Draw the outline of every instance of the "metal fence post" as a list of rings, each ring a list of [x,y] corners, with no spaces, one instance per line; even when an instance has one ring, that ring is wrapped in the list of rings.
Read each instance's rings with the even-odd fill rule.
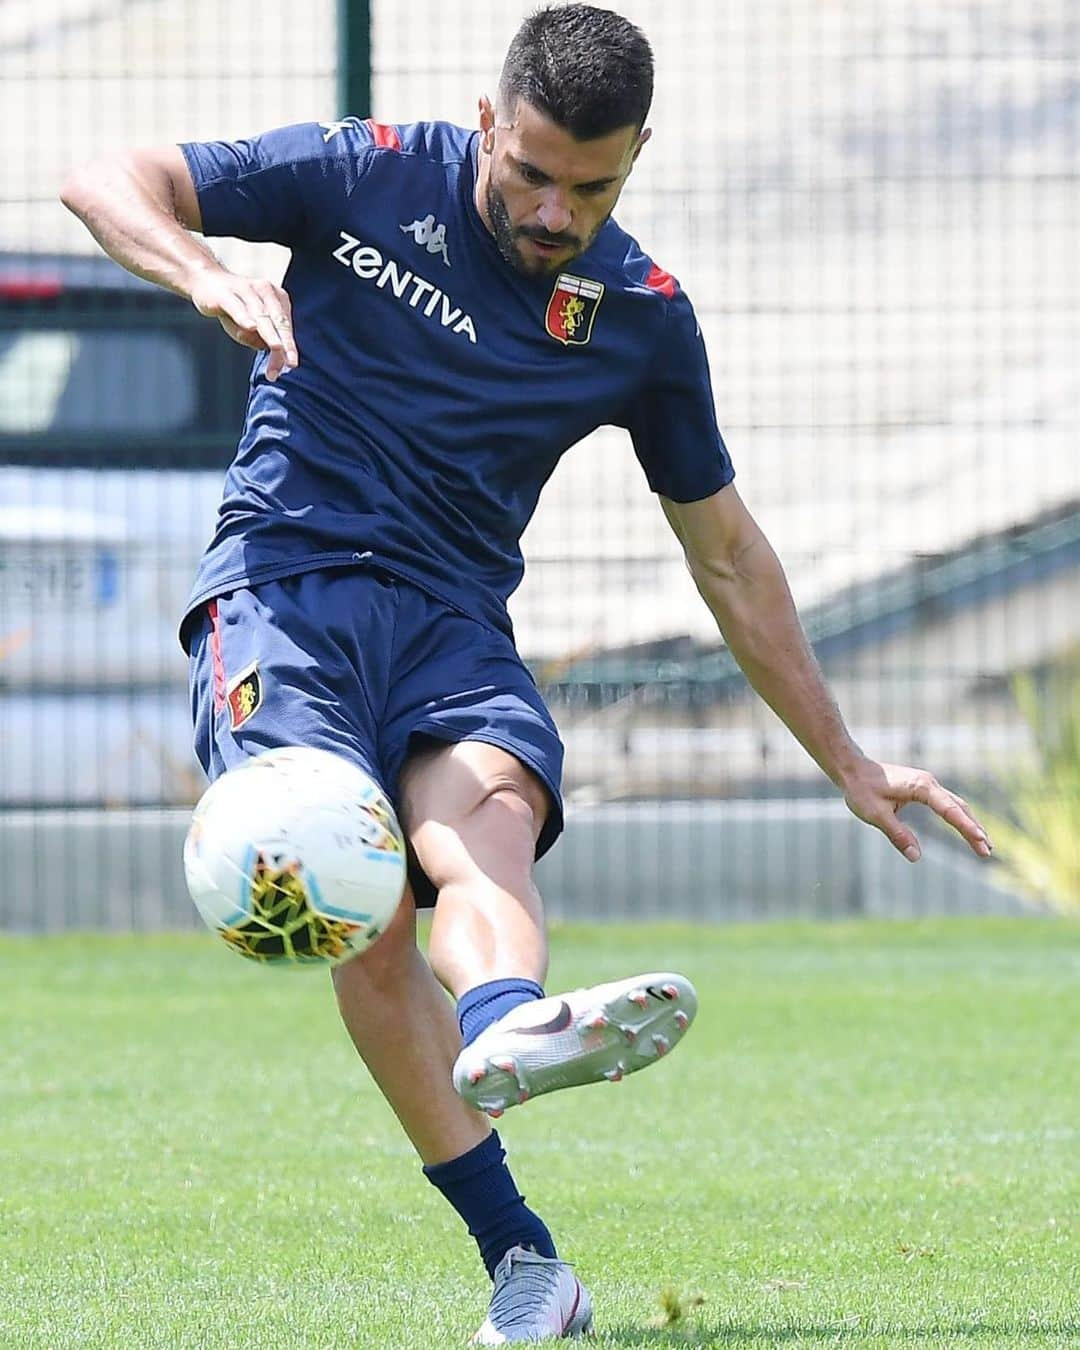
[[[338,115],[365,118],[371,115],[371,0],[338,0],[337,11],[338,43],[337,91]]]

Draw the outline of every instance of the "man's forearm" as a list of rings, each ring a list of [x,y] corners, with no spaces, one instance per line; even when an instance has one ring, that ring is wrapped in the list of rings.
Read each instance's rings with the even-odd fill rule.
[[[221,267],[208,248],[188,231],[176,215],[169,176],[135,159],[119,159],[91,164],[72,173],[64,184],[60,199],[83,223],[108,255],[132,273],[190,299],[194,279],[208,268]]]
[[[290,299],[283,287],[266,279],[241,277],[226,269],[190,231],[201,231],[203,222],[196,188],[180,147],[161,147],[90,165],[72,174],[64,185],[60,198],[85,224],[104,250],[123,267],[190,300],[201,314],[217,320],[231,339],[254,350],[269,352],[263,372],[270,382],[299,364]]]
[[[695,565],[691,569],[699,590],[711,610],[730,649],[756,692],[774,710],[830,779],[841,789],[852,771],[865,758],[849,734],[800,623],[781,564],[764,536],[759,536],[724,570]]]

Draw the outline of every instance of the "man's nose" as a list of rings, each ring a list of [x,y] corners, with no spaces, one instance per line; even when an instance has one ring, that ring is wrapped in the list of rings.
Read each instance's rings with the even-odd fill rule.
[[[573,217],[565,198],[557,194],[551,194],[544,199],[538,209],[538,218],[543,229],[553,236],[559,235],[568,231],[572,222]]]

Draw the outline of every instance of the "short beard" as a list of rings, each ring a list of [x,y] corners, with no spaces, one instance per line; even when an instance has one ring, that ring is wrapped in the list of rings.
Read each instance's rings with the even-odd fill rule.
[[[601,222],[590,238],[583,245],[577,240],[569,257],[549,264],[539,257],[534,262],[523,254],[517,242],[518,235],[529,236],[515,229],[511,222],[504,198],[495,185],[493,179],[489,178],[486,195],[486,203],[496,245],[503,259],[519,274],[531,277],[543,276],[554,272],[585,251],[593,241],[608,218]]]
[[[489,178],[487,186],[486,203],[496,245],[505,262],[519,272],[526,272],[524,262],[515,246],[514,239],[514,232],[502,194],[496,190],[493,181]]]

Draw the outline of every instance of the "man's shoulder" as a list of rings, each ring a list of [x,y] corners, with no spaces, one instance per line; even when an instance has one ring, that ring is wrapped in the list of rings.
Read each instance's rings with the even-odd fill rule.
[[[468,155],[473,131],[448,122],[440,121],[424,121],[405,124],[400,127],[402,151],[437,163],[454,164],[462,162]]]
[[[620,290],[645,296],[653,296],[661,303],[674,299],[681,289],[677,280],[647,253],[634,237],[621,228],[613,219],[609,219],[584,257],[597,271],[599,279],[615,284]]]
[[[374,118],[348,117],[319,124],[330,154],[336,149],[345,155],[362,151],[383,152],[438,164],[458,165],[467,157],[472,134],[470,130],[448,122],[426,121],[407,123],[382,122]]]

